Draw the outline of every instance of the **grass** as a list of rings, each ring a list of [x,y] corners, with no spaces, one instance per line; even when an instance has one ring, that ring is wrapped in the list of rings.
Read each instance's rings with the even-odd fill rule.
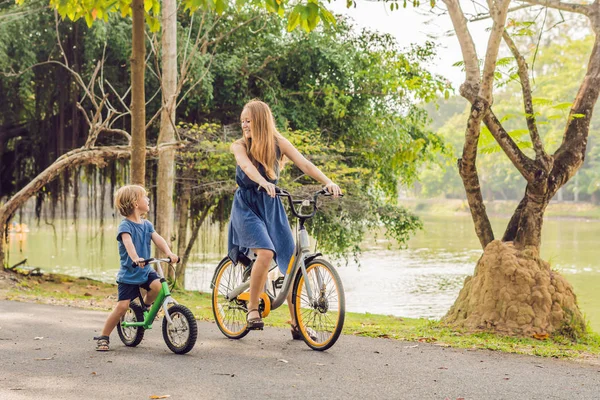
[[[543,340],[505,336],[487,332],[468,333],[453,329],[437,321],[407,318],[366,313],[350,313],[346,314],[343,334],[408,341],[417,345],[422,342],[448,347],[474,349],[481,349],[539,356],[583,360],[597,359],[600,354],[600,335],[589,332],[574,342],[560,336],[554,336]],[[116,286],[92,280],[52,274],[41,277],[29,277],[1,271],[0,278],[5,277],[0,282],[12,282],[0,286],[0,298],[11,300],[61,305],[69,305],[82,308],[108,311],[112,309],[116,301]],[[191,309],[197,319],[207,321],[213,321],[210,294],[179,290],[172,294],[177,301]],[[284,305],[271,313],[264,321],[267,326],[287,328],[289,315]]]

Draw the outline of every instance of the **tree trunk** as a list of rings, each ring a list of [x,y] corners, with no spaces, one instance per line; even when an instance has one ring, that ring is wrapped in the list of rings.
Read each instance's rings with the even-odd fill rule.
[[[178,197],[178,204],[177,209],[178,213],[177,224],[178,228],[177,239],[178,246],[177,253],[182,258],[182,262],[178,267],[178,273],[176,274],[177,280],[177,285],[185,289],[185,266],[187,260],[183,257],[186,247],[187,239],[188,217],[191,194],[191,186],[189,181],[185,180],[181,185],[181,191]]]
[[[7,260],[4,259],[4,247],[7,230],[11,219],[14,214],[29,198],[37,193],[43,187],[51,182],[64,171],[68,169],[90,164],[103,165],[110,159],[122,159],[130,157],[131,149],[129,146],[112,146],[110,147],[104,147],[88,149],[82,148],[71,151],[60,157],[5,203],[0,208],[0,268],[4,268]]]
[[[145,153],[146,149],[145,118],[145,89],[144,85],[145,65],[145,32],[144,9],[144,0],[132,0],[132,46],[131,69],[131,83],[132,87],[131,94],[131,134],[132,138],[131,143],[131,183],[145,186],[145,166],[146,158]]]
[[[517,61],[519,77],[521,82],[527,124],[536,158],[528,158],[510,137],[491,109],[491,97],[482,96],[482,88],[477,93],[478,71],[478,59],[474,54],[474,46],[458,0],[444,0],[448,7],[463,54],[466,70],[466,81],[461,87],[461,95],[471,102],[472,107],[467,126],[463,156],[459,163],[459,169],[469,202],[478,237],[484,248],[484,253],[478,262],[473,276],[467,278],[458,298],[444,319],[447,324],[469,330],[493,329],[498,332],[521,335],[547,335],[555,333],[574,338],[586,331],[584,319],[578,308],[576,297],[570,284],[539,257],[544,212],[550,200],[575,174],[583,164],[592,113],[600,92],[600,22],[599,3],[587,4],[525,0],[526,3],[537,4],[583,14],[589,17],[596,37],[585,76],[573,103],[560,147],[553,155],[547,154],[537,131],[527,64],[504,27],[503,12],[506,3],[495,1],[496,8],[490,10],[494,25],[490,35],[485,61],[497,59],[497,40],[500,33]],[[482,112],[485,125],[510,160],[527,182],[525,194],[509,222],[502,241],[490,240],[475,164],[480,116]],[[495,64],[485,68],[482,75],[483,83],[494,75]],[[487,107],[481,107],[478,102],[487,101]],[[491,78],[487,81],[491,93]]]
[[[162,4],[162,95],[162,105],[160,129],[158,144],[172,142],[175,138],[175,101],[177,94],[177,23],[176,19],[177,13],[176,0],[164,0]],[[172,249],[173,240],[172,236],[173,226],[173,199],[175,171],[174,167],[175,151],[171,148],[166,148],[159,153],[157,184],[157,208],[156,229],[165,239]],[[174,270],[169,270],[169,277],[174,278]],[[159,253],[159,257],[164,256]]]

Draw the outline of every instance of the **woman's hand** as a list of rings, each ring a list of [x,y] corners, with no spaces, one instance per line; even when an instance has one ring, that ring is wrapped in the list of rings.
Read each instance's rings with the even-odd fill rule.
[[[266,192],[270,197],[274,198],[276,195],[276,187],[273,183],[269,182],[266,180],[263,181],[265,182],[260,184],[260,185]]]
[[[340,197],[338,196],[342,194],[342,192],[339,186],[336,184],[330,181],[326,186],[327,191],[333,195],[333,197]]]

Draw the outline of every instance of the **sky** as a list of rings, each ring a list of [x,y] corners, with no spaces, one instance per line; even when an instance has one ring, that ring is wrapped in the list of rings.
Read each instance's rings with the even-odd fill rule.
[[[328,4],[328,8],[336,14],[342,14],[350,16],[355,22],[357,26],[390,34],[394,36],[402,47],[408,47],[411,43],[423,44],[428,40],[438,44],[437,56],[434,62],[429,67],[430,71],[446,77],[457,90],[464,80],[464,73],[460,67],[452,67],[454,63],[462,60],[460,47],[455,36],[449,34],[453,32],[450,17],[446,14],[437,16],[429,13],[430,7],[428,1],[423,1],[420,7],[416,9],[409,4],[406,9],[402,8],[402,3],[398,10],[390,11],[388,3],[360,0],[356,0],[357,7],[348,9],[345,1],[338,0]],[[480,58],[484,53],[489,34],[485,30],[491,26],[491,19],[468,23]],[[444,10],[442,1],[438,1],[437,14]],[[465,7],[465,12],[469,11]]]

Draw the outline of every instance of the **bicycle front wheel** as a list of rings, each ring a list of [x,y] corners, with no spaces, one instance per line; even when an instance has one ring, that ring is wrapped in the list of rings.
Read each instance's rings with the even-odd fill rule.
[[[323,351],[334,345],[342,331],[345,317],[345,297],[341,280],[337,272],[331,264],[321,259],[317,259],[310,262],[306,267],[308,283],[311,289],[313,298],[311,299],[306,289],[306,282],[303,274],[299,271],[296,278],[293,291],[294,313],[301,334],[306,344],[314,350]]]
[[[216,269],[212,297],[212,307],[216,323],[221,332],[227,337],[233,339],[240,339],[248,334],[246,317],[247,307],[247,302],[234,299],[229,301],[226,297],[233,289],[243,283],[243,273],[244,267],[241,263],[235,264],[228,258],[224,258]]]
[[[193,314],[188,308],[180,304],[176,304],[167,309],[173,324],[169,324],[166,315],[163,319],[162,329],[165,342],[171,351],[177,354],[184,354],[190,351],[194,346],[197,339],[197,323]]]

